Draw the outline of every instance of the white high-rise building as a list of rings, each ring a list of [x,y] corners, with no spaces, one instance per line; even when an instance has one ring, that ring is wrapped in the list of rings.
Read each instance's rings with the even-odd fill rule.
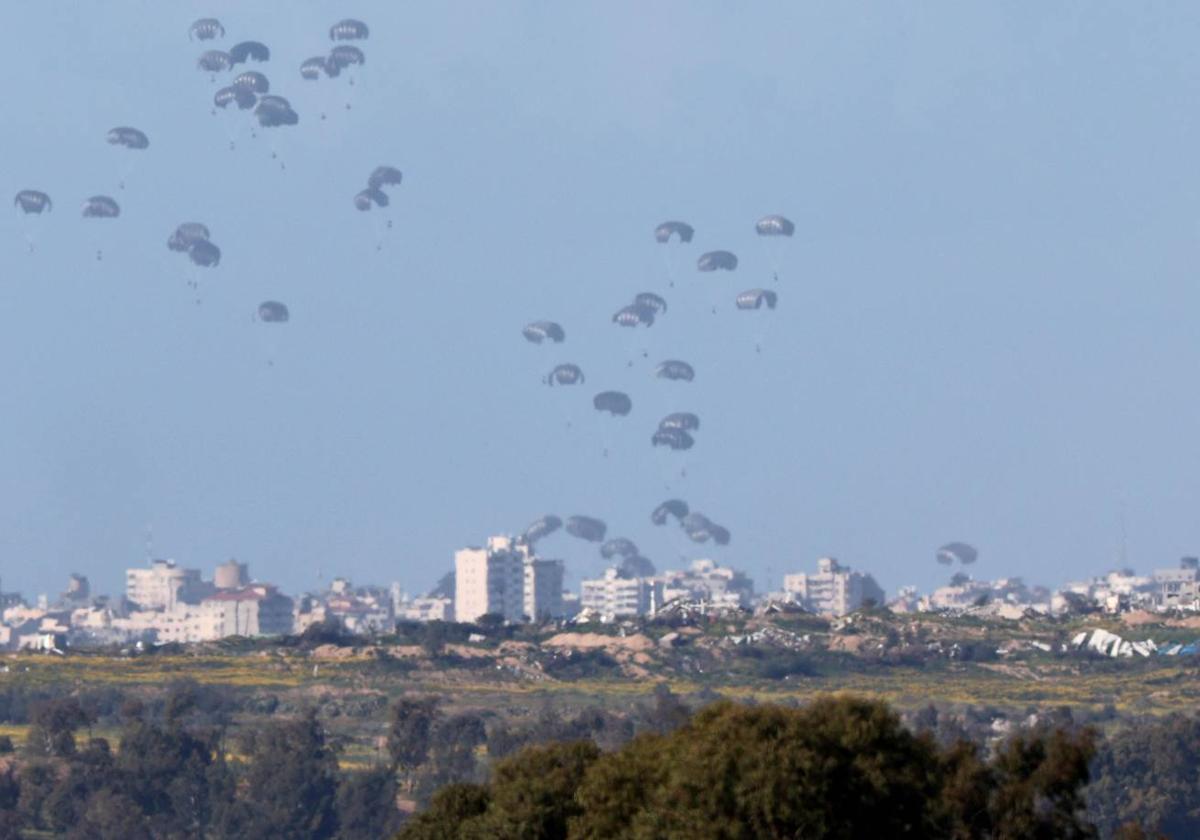
[[[486,614],[498,615],[511,622],[561,616],[563,568],[562,561],[540,559],[530,553],[528,545],[506,536],[490,537],[485,548],[465,548],[455,553],[455,620],[462,622],[471,622]]]
[[[621,577],[618,568],[608,568],[602,578],[582,580],[580,606],[582,611],[591,611],[599,614],[602,620],[609,621],[620,618],[652,614],[663,603],[663,583],[659,580],[644,578],[631,578]]]
[[[884,602],[884,592],[871,575],[853,571],[840,565],[836,559],[827,557],[818,559],[818,571],[814,574],[799,573],[784,576],[784,591],[795,601],[807,609],[820,614],[842,616],[859,609],[868,598],[881,606]]]
[[[197,603],[211,588],[202,581],[200,570],[180,568],[172,559],[157,559],[152,561],[149,568],[126,570],[126,598],[144,609],[173,609],[178,603]]]

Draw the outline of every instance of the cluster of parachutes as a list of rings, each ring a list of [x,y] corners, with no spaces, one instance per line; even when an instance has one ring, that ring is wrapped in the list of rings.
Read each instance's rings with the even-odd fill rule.
[[[586,542],[599,543],[599,555],[606,560],[620,559],[617,572],[624,577],[648,577],[655,573],[654,563],[641,555],[635,543],[628,538],[620,537],[605,540],[608,525],[600,519],[583,515],[570,516],[565,521],[555,514],[547,514],[530,524],[518,539],[533,549],[539,541],[562,529],[571,536]]]
[[[202,267],[213,267],[219,264],[221,256],[220,248],[211,241],[209,228],[205,224],[197,222],[186,222],[180,224],[168,238],[167,246],[170,251],[186,253],[193,264]]]
[[[657,507],[650,516],[654,525],[664,525],[672,517],[691,541],[726,546],[731,540],[730,530],[698,512],[692,511],[682,499],[670,499]],[[675,451],[691,450],[700,427],[700,417],[694,413],[681,411],[668,414],[660,420],[650,439],[651,445]],[[668,310],[668,301],[656,292],[642,292],[612,315],[611,322],[624,328],[652,327]],[[621,558],[621,574],[653,574],[653,564],[642,556],[632,541],[622,537],[609,540],[601,545],[601,556],[607,560]],[[550,320],[537,320],[524,325],[521,335],[534,345],[557,345],[566,342],[566,331],[560,323]],[[616,417],[629,416],[633,410],[633,400],[628,393],[618,390],[604,390],[595,394],[592,401],[594,410]],[[733,301],[738,310],[776,309],[779,294],[773,289],[755,288],[737,294]],[[654,239],[660,244],[693,242],[696,231],[692,225],[678,220],[668,220],[654,228]],[[660,361],[653,369],[656,378],[674,382],[692,383],[697,373],[689,362],[676,358]],[[697,260],[696,268],[701,274],[738,269],[738,257],[729,250],[712,250],[703,253]],[[553,367],[542,379],[549,386],[572,386],[584,384],[586,380],[583,368],[572,362],[563,362]],[[791,237],[795,230],[795,224],[782,215],[772,214],[759,219],[755,225],[756,234],[766,237]],[[604,536],[603,523],[586,517],[572,517],[566,524],[568,532],[585,539],[600,541]],[[546,515],[528,527],[522,538],[531,545],[564,525],[556,515]]]
[[[689,510],[687,502],[681,499],[669,499],[657,506],[652,512],[650,518],[652,523],[657,526],[665,526],[670,518],[674,518],[677,523],[693,542],[704,543],[711,540],[716,544],[722,546],[728,545],[731,539],[731,535],[728,529],[715,523],[703,514]]]
[[[298,125],[299,116],[285,97],[271,94],[271,83],[263,73],[246,69],[236,75],[229,84],[218,89],[213,96],[214,114],[217,107],[225,111],[233,106],[242,111],[252,111],[259,125],[264,128]],[[271,55],[269,47],[260,41],[243,41],[232,46],[229,51],[210,49],[201,54],[197,61],[197,68],[212,75],[215,81],[218,74],[232,71],[240,65],[269,62]],[[223,38],[225,34],[224,26],[216,18],[204,18],[194,22],[189,29],[189,36],[195,40],[208,41]]]
[[[375,168],[368,177],[366,188],[357,193],[354,197],[354,206],[361,211],[367,211],[374,207],[385,208],[390,204],[389,196],[383,191],[384,187],[401,185],[402,179],[402,174],[400,170],[392,166],[382,165]]]
[[[113,219],[121,216],[121,207],[115,199],[108,195],[93,195],[83,201],[80,209],[81,217],[91,219]],[[39,215],[51,212],[53,208],[52,198],[45,192],[35,189],[22,189],[14,196],[14,206],[25,214]],[[111,145],[138,151],[147,149],[150,144],[148,136],[141,130],[127,126],[121,126],[111,129],[106,136],[107,142]],[[97,259],[102,259],[102,253],[97,250]]]
[[[622,327],[653,326],[656,316],[666,313],[668,307],[665,299],[653,292],[643,292],[636,295],[633,302],[617,311],[612,317],[612,321]]]
[[[365,65],[366,56],[362,49],[353,44],[338,43],[325,55],[318,55],[305,59],[300,65],[299,71],[302,79],[309,81],[317,81],[323,78],[332,79],[339,77],[343,71],[358,66]],[[329,31],[329,40],[337,42],[366,40],[369,36],[369,28],[364,22],[353,19],[344,19],[332,25]],[[348,103],[345,106],[348,111],[352,106]],[[348,83],[354,84],[352,77]],[[323,113],[320,118],[326,119]]]

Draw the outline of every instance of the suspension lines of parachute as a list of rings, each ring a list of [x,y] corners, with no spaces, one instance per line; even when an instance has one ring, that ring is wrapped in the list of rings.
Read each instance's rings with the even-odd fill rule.
[[[32,216],[39,217],[52,211],[53,203],[49,195],[39,190],[31,189],[23,189],[16,193],[13,203],[23,216],[27,217]],[[27,250],[32,254],[36,248],[36,238],[35,231],[42,224],[27,218],[22,223],[22,235],[25,241]]]
[[[121,211],[118,203],[111,196],[97,195],[91,197],[84,201],[81,207],[81,216],[86,219],[114,219],[120,216]],[[97,248],[95,257],[98,261],[103,259],[103,249]]]
[[[108,130],[106,137],[108,144],[130,150],[143,151],[149,148],[150,142],[148,136],[142,131],[136,128],[128,126],[119,126]],[[118,182],[118,189],[124,189],[126,180],[134,169],[134,159],[132,157],[126,159],[124,168]]]

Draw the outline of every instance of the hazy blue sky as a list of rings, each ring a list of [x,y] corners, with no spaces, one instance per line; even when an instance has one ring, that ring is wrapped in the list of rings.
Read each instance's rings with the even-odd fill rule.
[[[1125,515],[1129,563],[1146,570],[1200,549],[1200,292],[1199,288],[1200,8],[1190,3],[834,4],[698,2],[513,3],[143,2],[11,4],[1,157],[6,194],[31,186],[51,193],[56,211],[41,219],[5,212],[0,242],[0,575],[5,589],[59,592],[69,571],[86,572],[101,591],[118,591],[125,566],[143,563],[149,523],[156,553],[207,569],[233,555],[294,593],[336,573],[423,590],[450,566],[453,550],[549,513],[598,515],[662,566],[709,552],[647,522],[652,506],[678,495],[733,531],[733,543],[713,556],[751,571],[761,587],[827,553],[875,573],[885,588],[944,580],[932,552],[952,538],[980,547],[979,575],[1019,574],[1049,584],[1114,565]],[[300,126],[248,135],[249,115],[210,114],[213,81],[193,65],[203,46],[186,38],[191,19],[213,14],[236,40],[262,39],[274,52],[264,71],[301,114]],[[358,83],[301,81],[298,62],[328,49],[328,25],[349,14],[371,24]],[[197,272],[164,242],[179,221],[206,221],[225,256],[219,268]],[[406,177],[385,214],[358,214],[349,200],[378,163],[398,165]],[[661,414],[696,410],[704,425],[687,456],[651,450],[648,439]],[[673,307],[650,331],[632,335],[608,322],[613,311],[644,289],[666,294]],[[737,313],[731,298],[779,268],[777,311]],[[594,546],[558,535],[543,545],[579,575],[603,568]],[[629,391],[635,412],[623,421],[595,416],[589,398],[607,387]],[[569,334],[560,348],[528,345],[519,329],[533,318],[555,318]],[[665,250],[650,234],[664,218],[684,218],[698,229],[692,245]],[[734,249],[743,261],[735,274],[698,275],[693,260],[710,247]],[[649,366],[667,356],[691,360],[698,374],[691,386],[654,381]],[[125,210],[117,221],[81,220],[78,203],[96,192],[115,195]],[[548,389],[539,380],[558,361],[577,361],[589,376],[581,389]],[[754,219],[774,211],[797,221],[795,238],[771,243],[754,236]],[[106,130],[127,123],[148,132],[152,148],[141,154],[106,145]],[[258,302],[285,300],[293,320],[279,329],[251,321]],[[202,279],[201,306],[186,284]]]

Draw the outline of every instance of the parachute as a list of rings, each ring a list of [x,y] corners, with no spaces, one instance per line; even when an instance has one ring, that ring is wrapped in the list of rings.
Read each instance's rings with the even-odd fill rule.
[[[361,21],[350,19],[344,19],[330,27],[329,35],[331,40],[360,40],[369,38],[369,27]]]
[[[601,520],[586,516],[577,515],[569,517],[566,521],[565,526],[567,533],[577,538],[592,542],[603,542],[608,526]]]
[[[354,204],[357,209],[361,211],[365,211],[370,210],[373,204],[381,208],[389,206],[390,200],[387,195],[378,189],[373,188],[369,188],[361,191],[354,196]]]
[[[522,331],[525,338],[532,343],[539,344],[546,340],[550,340],[557,344],[565,341],[565,332],[559,324],[549,321],[536,321],[525,326]]]
[[[630,558],[638,555],[638,549],[636,545],[632,540],[622,537],[617,537],[604,542],[600,549],[600,553],[604,559],[610,559],[615,556],[619,556],[623,558]]]
[[[747,310],[757,310],[765,303],[770,310],[776,307],[778,298],[777,293],[771,290],[757,289],[752,289],[740,293],[736,298],[736,305],[738,309]]]
[[[85,201],[82,206],[82,215],[86,218],[117,218],[120,214],[120,208],[116,201],[107,196],[93,196]]]
[[[197,61],[197,67],[204,71],[214,73],[222,72],[230,69],[233,64],[231,56],[225,52],[217,50],[210,50],[202,54]]]
[[[978,552],[973,546],[960,542],[951,542],[940,547],[936,554],[937,562],[944,565],[950,565],[956,561],[963,565],[967,565],[975,563],[978,557]]]
[[[728,545],[731,540],[731,534],[728,529],[714,523],[710,523],[709,532],[713,540],[717,545],[724,546]]]
[[[262,73],[255,71],[246,71],[235,77],[232,82],[233,87],[250,91],[256,94],[264,94],[269,92],[270,86],[268,78]]]
[[[189,40],[193,39],[203,41],[224,37],[225,30],[220,21],[214,18],[202,18],[193,22],[189,28]]]
[[[259,123],[264,127],[271,127],[297,125],[299,119],[298,114],[293,110],[288,100],[279,96],[267,95],[261,97],[255,111]]]
[[[281,302],[275,301],[265,301],[259,305],[257,312],[259,320],[269,323],[285,323],[289,321],[290,314],[287,306]]]
[[[323,73],[331,78],[338,75],[339,69],[329,64],[325,57],[317,56],[305,60],[300,66],[300,73],[302,77],[307,80],[316,80],[320,78]]]
[[[52,211],[52,201],[46,193],[36,190],[27,189],[19,191],[14,198],[14,205],[27,214],[39,214]]]
[[[107,135],[107,142],[114,145],[121,145],[131,149],[140,150],[148,148],[149,142],[147,135],[138,129],[130,127],[118,127],[110,130]]]
[[[656,377],[670,380],[691,382],[694,378],[694,370],[691,365],[683,361],[677,360],[668,360],[659,364],[655,369],[655,373]]]
[[[245,41],[234,45],[229,51],[232,64],[246,63],[251,60],[258,62],[267,62],[270,58],[270,51],[268,47],[260,42],[254,41]]]
[[[552,386],[556,384],[561,385],[570,385],[581,384],[586,380],[580,367],[574,364],[566,363],[557,366],[549,373],[544,381],[548,384]]]
[[[694,444],[694,439],[688,432],[678,429],[671,428],[665,429],[660,428],[652,437],[651,441],[653,446],[666,446],[675,451],[689,450]]]
[[[400,170],[394,167],[385,165],[376,167],[369,176],[367,183],[369,188],[374,189],[379,189],[385,186],[396,186],[401,184],[402,178],[402,174]]]
[[[685,501],[678,499],[671,499],[665,501],[655,508],[651,515],[651,520],[654,525],[661,526],[666,523],[668,516],[673,516],[678,520],[682,520],[689,512],[689,507]]]
[[[668,415],[661,420],[659,424],[659,430],[678,430],[686,432],[698,431],[700,427],[700,420],[698,416],[692,413],[686,412],[677,412]]]
[[[652,309],[657,314],[665,314],[668,308],[666,300],[659,295],[649,292],[644,292],[636,295],[634,302],[634,306],[645,307]]]
[[[732,252],[720,250],[705,253],[698,259],[697,267],[700,272],[710,272],[718,270],[735,270],[738,264],[738,259]]]
[[[593,405],[597,411],[606,411],[615,416],[626,416],[632,411],[632,402],[629,396],[621,392],[615,391],[605,391],[596,395],[593,400]]]
[[[636,327],[640,325],[652,326],[655,319],[655,310],[649,306],[634,303],[624,307],[613,315],[612,321],[624,327]]]
[[[618,567],[618,576],[627,579],[652,577],[656,572],[653,562],[639,554],[629,557],[624,557]]]
[[[694,229],[689,225],[683,222],[677,221],[667,221],[657,226],[654,232],[655,240],[660,243],[665,243],[669,242],[673,234],[678,237],[679,242],[683,243],[687,243],[692,240],[694,233]]]
[[[728,545],[731,539],[731,535],[728,529],[714,523],[702,514],[693,512],[683,517],[680,523],[690,539],[695,542],[702,543],[712,539],[714,543],[721,546]]]
[[[521,538],[526,543],[533,545],[539,540],[559,530],[563,524],[561,518],[552,514],[547,514],[527,527]]]
[[[228,86],[216,91],[213,98],[214,105],[225,109],[230,103],[235,103],[240,110],[246,110],[254,107],[258,103],[258,98],[253,91],[244,87]]]
[[[221,251],[215,244],[205,239],[193,241],[188,250],[189,257],[194,264],[203,267],[212,267],[219,264],[221,256]]]
[[[791,221],[781,215],[768,215],[758,220],[755,227],[758,235],[763,236],[792,236],[794,232],[795,226]]]
[[[365,55],[361,49],[350,45],[340,45],[333,48],[330,52],[326,62],[330,66],[336,67],[339,71],[353,65],[365,65]]]
[[[168,239],[167,245],[170,250],[180,252],[188,252],[194,243],[208,240],[210,235],[209,229],[204,224],[195,222],[181,223]]]

